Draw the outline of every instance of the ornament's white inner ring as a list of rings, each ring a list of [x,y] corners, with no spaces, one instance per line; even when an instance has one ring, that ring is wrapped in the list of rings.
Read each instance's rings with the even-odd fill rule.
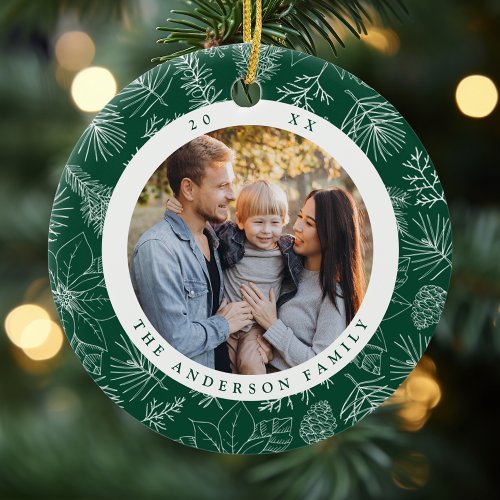
[[[166,374],[189,388],[212,396],[235,400],[265,400],[281,398],[307,390],[325,381],[352,361],[368,342],[380,324],[392,297],[397,273],[399,252],[396,220],[387,190],[375,167],[359,147],[346,135],[325,119],[292,105],[262,99],[252,108],[242,108],[232,101],[221,102],[190,112],[162,128],[135,154],[118,181],[111,198],[105,220],[102,245],[103,271],[110,300],[119,321],[134,344],[147,359]],[[353,321],[332,345],[310,360],[287,370],[269,375],[237,375],[220,372],[195,363],[168,344],[149,322],[140,305],[133,290],[128,267],[127,245],[130,223],[138,198],[144,186],[159,165],[179,147],[200,135],[220,129],[240,125],[253,125],[274,127],[292,132],[313,142],[334,157],[351,177],[364,201],[371,223],[373,242],[373,262],[370,280],[364,300]],[[164,349],[159,356],[153,354],[152,343],[148,346],[141,339],[148,331],[155,337],[154,346],[160,345]],[[300,116],[299,126],[290,124],[292,113]],[[135,330],[133,326],[142,319],[147,327]],[[316,122],[312,132],[307,127],[309,118]],[[206,114],[210,117],[210,124],[205,126],[203,119]],[[191,119],[198,125],[196,130],[192,130]],[[180,373],[172,368],[181,363]],[[367,328],[356,326],[359,319]],[[342,354],[342,358],[334,362],[337,354]],[[320,365],[328,369],[321,373]],[[198,374],[193,381],[193,373]],[[214,382],[208,387],[211,378]]]

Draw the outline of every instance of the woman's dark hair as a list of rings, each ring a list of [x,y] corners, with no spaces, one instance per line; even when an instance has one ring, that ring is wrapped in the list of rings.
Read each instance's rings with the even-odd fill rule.
[[[315,214],[316,226],[321,248],[321,262],[319,278],[323,293],[323,297],[328,296],[338,311],[336,285],[340,285],[344,302],[346,315],[346,326],[351,322],[360,306],[364,295],[365,287],[365,278],[362,264],[361,249],[360,212],[352,196],[346,191],[340,188],[314,190],[308,194],[305,201],[313,197],[315,203]]]

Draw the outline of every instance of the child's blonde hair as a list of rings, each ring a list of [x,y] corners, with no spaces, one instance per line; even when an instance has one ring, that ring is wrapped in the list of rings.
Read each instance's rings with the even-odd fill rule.
[[[289,222],[288,209],[288,202],[286,194],[280,187],[265,180],[257,180],[242,189],[236,201],[236,212],[239,222],[244,223],[249,217],[261,215],[279,215],[282,219],[285,225]]]

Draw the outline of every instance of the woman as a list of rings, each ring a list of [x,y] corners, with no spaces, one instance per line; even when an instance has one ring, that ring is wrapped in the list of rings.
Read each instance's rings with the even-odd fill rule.
[[[277,314],[275,297],[272,288],[268,299],[254,284],[242,285],[242,296],[251,306],[254,318],[265,330],[264,337],[274,348],[275,356],[271,364],[274,369],[283,370],[307,361],[325,349],[341,334],[357,312],[363,298],[365,283],[361,259],[360,225],[357,207],[351,195],[343,189],[336,188],[327,190],[314,190],[309,194],[293,228],[295,237],[294,251],[304,257],[304,269],[299,281],[297,294],[280,308]]]

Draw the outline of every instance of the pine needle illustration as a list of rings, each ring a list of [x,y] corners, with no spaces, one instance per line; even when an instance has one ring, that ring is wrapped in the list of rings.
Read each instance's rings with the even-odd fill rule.
[[[170,421],[174,421],[174,415],[180,413],[184,403],[185,398],[176,397],[174,401],[169,403],[165,402],[157,402],[155,398],[146,405],[146,413],[142,423],[143,423],[154,429],[158,432],[161,430],[166,431],[165,418],[169,419]]]
[[[432,207],[437,203],[442,202],[446,204],[443,191],[436,172],[431,163],[428,155],[423,156],[423,152],[415,147],[415,153],[411,155],[411,159],[402,164],[412,172],[402,178],[409,182],[412,187],[407,191],[416,193],[416,205]]]
[[[389,187],[388,192],[392,205],[394,212],[399,234],[407,234],[408,228],[408,224],[405,218],[405,214],[404,209],[408,207],[410,203],[409,202],[410,197],[409,193],[397,187]]]
[[[395,342],[395,344],[402,350],[403,354],[400,358],[391,357],[390,372],[391,370],[391,379],[393,381],[406,379],[419,362],[430,341],[431,336],[418,336],[418,346],[416,346],[412,338],[408,335],[406,339],[400,333],[401,342]]]
[[[123,408],[123,400],[119,394],[117,389],[112,387],[106,383],[106,376],[101,376],[95,380],[103,392],[113,401],[120,407]]]
[[[97,115],[87,128],[82,136],[81,142],[78,151],[79,155],[83,150],[85,154],[84,160],[86,161],[91,150],[96,162],[100,157],[105,161],[115,153],[119,153],[123,148],[125,144],[126,131],[122,127],[124,123],[123,119],[119,113],[113,109],[117,106],[109,104]]]
[[[425,271],[420,280],[430,276],[431,281],[435,279],[441,274],[451,267],[451,225],[449,220],[446,220],[438,214],[434,226],[429,215],[423,216],[419,212],[419,220],[413,219],[421,233],[420,238],[414,235],[416,233],[406,235],[406,239],[402,241],[403,256],[411,258],[416,271]]]
[[[222,409],[222,406],[217,397],[211,396],[194,390],[190,390],[189,393],[193,399],[200,397],[200,402],[199,400],[198,405],[204,407],[202,408],[206,408],[209,406],[213,403],[220,409]]]
[[[82,171],[81,167],[77,165],[67,165],[65,171],[65,180],[69,185],[71,190],[81,197],[81,212],[85,223],[95,231],[98,236],[102,235],[105,218],[113,188],[101,185],[98,181],[94,179],[86,172]]]
[[[333,97],[324,90],[320,83],[320,79],[328,65],[326,62],[319,74],[311,76],[303,75],[299,77],[296,77],[294,82],[277,89],[278,93],[283,95],[277,100],[280,101],[287,102],[304,109],[308,111],[315,112],[310,102],[318,98],[321,102],[325,102],[328,106],[331,100],[333,103]]]
[[[337,72],[341,80],[343,80],[347,77],[349,78],[348,79],[352,80],[361,86],[368,87],[368,85],[363,81],[356,76],[342,68],[338,67],[339,66],[334,65],[334,68]]]
[[[293,402],[291,396],[286,397],[274,400],[267,400],[262,402],[259,407],[259,411],[266,411],[279,413],[282,408],[282,404],[285,400],[286,406],[293,410]]]
[[[387,385],[379,385],[376,383],[386,378],[383,376],[370,380],[357,383],[349,373],[345,376],[351,380],[355,387],[349,395],[344,404],[341,410],[340,417],[344,419],[344,422],[354,424],[375,410],[386,398],[390,396],[392,392]]]
[[[165,95],[168,91],[172,81],[172,77],[166,84],[164,83],[170,71],[170,66],[160,66],[142,75],[123,90],[121,94],[122,98],[120,102],[125,104],[122,109],[132,108],[131,118],[140,113],[141,118],[146,116],[152,107],[159,103],[167,108],[168,104],[164,100]]]
[[[153,116],[146,121],[146,125],[145,132],[142,138],[150,138],[154,136],[158,131],[161,128],[160,125],[164,118],[158,118],[154,113]]]
[[[344,91],[354,100],[354,104],[344,119],[341,128],[366,154],[373,154],[376,161],[380,157],[387,160],[386,156],[392,156],[392,152],[399,152],[403,146],[406,133],[401,127],[403,123],[402,118],[392,105],[386,101],[380,96],[376,95],[358,98],[349,90]]]
[[[116,381],[124,389],[123,393],[132,393],[130,402],[139,397],[144,401],[156,387],[166,390],[168,389],[164,384],[166,376],[141,354],[133,344],[127,341],[123,335],[121,335],[122,342],[115,342],[123,351],[126,356],[126,359],[111,358],[112,362],[111,367],[112,381]]]
[[[69,196],[65,194],[66,188],[64,188],[56,193],[54,202],[50,218],[49,229],[49,242],[53,242],[56,241],[62,229],[67,227],[67,220],[70,218],[67,212],[73,209],[73,207],[65,207],[66,202],[69,198]]]
[[[205,66],[205,64],[201,64],[198,57],[194,52],[181,57],[174,63],[177,70],[173,75],[181,74],[181,81],[186,82],[181,85],[181,89],[185,90],[191,105],[189,109],[192,110],[203,106],[207,106],[214,103],[222,92],[222,90],[217,91],[214,84],[215,80],[212,76],[212,69]]]
[[[260,47],[259,62],[255,79],[260,82],[269,80],[274,76],[275,76],[281,65],[279,62],[284,52],[284,48],[273,46],[263,45]],[[234,59],[239,73],[243,76],[245,75],[248,67],[251,45],[249,44],[236,44],[233,49]]]

